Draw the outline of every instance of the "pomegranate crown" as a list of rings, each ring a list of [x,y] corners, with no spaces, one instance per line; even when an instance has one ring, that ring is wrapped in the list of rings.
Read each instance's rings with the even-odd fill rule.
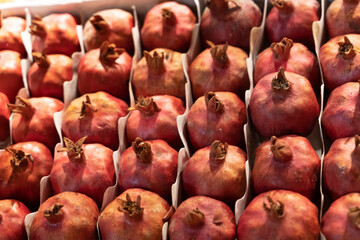
[[[135,153],[138,160],[144,163],[148,163],[151,162],[152,156],[151,147],[150,143],[146,142],[144,142],[141,138],[137,137],[133,143],[132,141],[132,148]]]
[[[90,22],[97,32],[102,33],[109,30],[109,26],[105,19],[100,15],[93,15],[89,20]]]
[[[353,45],[353,44],[346,35],[345,37],[344,35],[344,40],[340,42],[338,42],[338,52],[337,56],[341,56],[345,59],[350,59],[354,57],[355,57],[356,53],[359,53],[360,51],[357,47]]]
[[[138,110],[143,114],[150,116],[157,112],[161,111],[161,110],[153,99],[154,98],[148,97],[139,96],[137,100],[137,102],[134,107],[132,107],[128,108],[128,111]]]
[[[276,136],[272,136],[270,140],[271,148],[270,148],[272,152],[275,159],[280,161],[283,162],[290,161],[292,158],[292,152],[289,146],[279,141],[277,137]]]
[[[211,144],[210,153],[210,159],[215,161],[216,162],[222,162],[225,160],[228,148],[228,143],[223,143],[218,140],[216,140]]]
[[[290,83],[287,79],[285,75],[285,73],[283,67],[280,67],[280,68],[276,77],[273,78],[271,84],[273,89],[278,90],[288,90],[290,87]]]
[[[196,207],[196,208],[186,214],[184,219],[183,220],[185,224],[191,227],[198,227],[204,224],[204,214],[200,211],[198,207]]]
[[[140,195],[137,196],[137,200],[136,201],[132,201],[130,196],[128,192],[126,195],[126,200],[125,200],[118,198],[117,199],[117,200],[120,205],[117,210],[125,213],[131,217],[132,216],[138,216],[142,215],[144,208],[142,208],[140,207],[141,197]]]
[[[205,100],[206,108],[207,106],[208,111],[212,111],[218,113],[222,113],[224,110],[224,106],[223,102],[219,99],[217,97],[215,93],[216,92],[207,91],[204,96]]]
[[[77,160],[81,159],[83,155],[83,151],[82,146],[84,143],[87,137],[88,136],[84,136],[75,143],[71,140],[70,139],[65,137],[63,138],[65,146],[65,147],[58,150],[58,152],[67,152],[69,159],[73,159]]]
[[[274,202],[272,198],[269,195],[267,198],[268,203],[267,204],[264,200],[263,205],[263,207],[266,212],[271,215],[274,216],[279,217],[277,218],[283,217],[284,213],[284,204],[280,201]]]
[[[31,154],[27,154],[23,151],[19,149],[15,149],[8,147],[4,149],[6,151],[12,155],[12,157],[10,160],[10,164],[12,168],[13,172],[19,173],[24,171],[27,169],[29,162],[34,163],[34,160]]]
[[[31,34],[36,35],[43,38],[44,37],[45,37],[47,33],[46,34],[46,29],[45,25],[40,17],[36,15],[32,21],[30,27],[29,26],[30,32]]]

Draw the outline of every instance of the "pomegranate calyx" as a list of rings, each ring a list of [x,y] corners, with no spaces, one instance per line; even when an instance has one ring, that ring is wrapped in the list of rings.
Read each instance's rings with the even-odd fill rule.
[[[270,148],[273,154],[275,160],[277,160],[281,162],[287,162],[291,160],[292,158],[292,152],[289,146],[287,145],[285,145],[279,141],[278,142],[278,138],[274,136],[272,136],[270,140],[271,146],[271,148]]]
[[[215,140],[211,145],[209,156],[211,161],[218,162],[222,162],[225,160],[228,148],[228,143],[223,143],[218,140]]]
[[[65,146],[65,147],[58,150],[58,152],[67,152],[67,153],[69,160],[74,160],[76,161],[82,159],[83,155],[83,151],[82,146],[85,141],[87,137],[88,136],[84,136],[75,143],[71,140],[70,139],[65,137],[63,138]]]
[[[284,213],[284,205],[281,201],[277,201],[277,203],[274,202],[270,196],[267,197],[268,205],[264,200],[263,205],[263,207],[266,212],[271,215],[274,216],[279,217],[277,218],[283,217]]]
[[[354,57],[355,57],[356,53],[360,53],[360,49],[359,49],[351,43],[347,36],[344,36],[344,41],[338,43],[339,49],[338,47],[338,52],[337,56],[341,56],[345,59],[350,59]]]
[[[210,52],[212,57],[215,62],[218,62],[223,65],[228,61],[227,50],[228,46],[228,42],[227,42],[224,44],[215,45],[215,44],[210,41],[206,41],[207,43],[211,48]]]
[[[23,151],[21,150],[13,149],[8,147],[4,149],[14,157],[10,159],[10,164],[14,173],[20,173],[26,170],[30,161],[32,164],[34,161],[34,160],[31,155],[32,154],[27,154]]]
[[[161,10],[161,14],[163,19],[163,23],[167,25],[174,25],[177,21],[175,16],[173,12],[170,8],[162,8]]]
[[[184,223],[189,226],[192,227],[198,227],[204,224],[204,215],[197,207],[191,211],[187,213],[184,219]]]
[[[89,20],[91,24],[92,24],[96,31],[100,32],[101,33],[108,31],[109,27],[108,23],[106,21],[102,16],[98,15],[93,15]]]
[[[219,12],[223,12],[230,8],[229,5],[230,2],[234,4],[236,8],[240,9],[241,7],[238,1],[236,0],[207,0],[205,3],[208,8],[212,11]]]
[[[33,20],[32,18],[31,24],[29,28],[30,28],[30,33],[34,35],[36,35],[43,38],[45,37],[47,33],[46,32],[46,28],[40,16],[35,16]]]
[[[153,115],[156,112],[162,111],[161,110],[153,99],[154,98],[149,97],[145,97],[139,96],[137,102],[134,107],[131,107],[127,110],[130,111],[135,110],[139,110],[141,113],[146,115],[149,116]]]
[[[293,41],[291,39],[287,38],[283,38],[280,42],[276,43],[277,42],[273,42],[271,45],[271,50],[273,54],[275,59],[279,59],[281,60],[288,59],[290,54],[290,51],[293,45]]]
[[[87,95],[85,96],[86,100],[82,102],[82,105],[79,118],[77,119],[81,119],[83,118],[87,115],[91,115],[92,113],[97,111],[97,110],[91,103],[90,97]]]
[[[349,208],[348,215],[348,217],[351,223],[355,225],[354,226],[358,229],[360,229],[360,209],[357,205],[356,207]]]
[[[209,111],[210,111],[218,113],[222,113],[224,110],[224,106],[222,102],[222,101],[217,98],[215,93],[210,91],[209,91],[204,94],[206,106],[208,110]]]
[[[163,219],[163,223],[168,222],[171,218],[175,212],[175,210],[174,206],[171,206],[169,210],[163,218],[162,221]]]
[[[148,52],[146,51],[143,52],[146,62],[147,62],[147,66],[150,73],[158,74],[164,72],[165,70],[164,60],[165,56],[164,51],[163,53],[162,51],[160,56],[157,51],[154,51],[153,56]]]
[[[146,142],[144,142],[141,138],[137,137],[133,143],[132,141],[132,148],[135,153],[138,160],[143,163],[147,163],[151,162],[152,158],[151,146],[150,143]]]
[[[50,62],[45,52],[43,53],[37,52],[33,52],[32,54],[33,58],[36,63],[41,68],[48,68],[50,66]]]
[[[121,55],[125,50],[126,49],[121,48],[117,48],[115,44],[111,44],[105,40],[100,47],[100,52],[99,59],[101,63],[104,67],[114,64],[115,62]]]
[[[63,208],[63,205],[59,203],[55,203],[49,208],[45,210],[44,211],[43,213],[45,218],[51,222],[57,222],[61,220],[63,215],[61,208]]]
[[[288,13],[286,12],[291,12],[293,9],[293,5],[291,1],[289,0],[271,0],[272,5],[277,8],[279,12]]]
[[[27,99],[20,97],[16,97],[16,100],[18,100],[18,103],[16,104],[8,104],[8,108],[10,109],[11,113],[19,113],[23,115],[23,117],[27,118],[31,118],[35,111],[30,103]]]
[[[285,75],[283,67],[280,67],[279,72],[278,70],[278,75],[274,78],[272,80],[271,84],[273,89],[278,90],[288,90],[290,87],[290,83],[287,79]]]
[[[120,205],[120,207],[118,207],[118,211],[120,211],[128,214],[130,217],[135,216],[141,216],[143,212],[144,208],[142,208],[140,207],[141,197],[139,194],[137,197],[137,201],[132,201],[130,196],[127,192],[126,199],[126,201],[121,199],[117,198],[117,200]]]

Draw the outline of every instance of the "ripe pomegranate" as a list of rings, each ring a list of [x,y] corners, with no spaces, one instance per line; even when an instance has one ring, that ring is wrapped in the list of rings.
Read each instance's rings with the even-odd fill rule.
[[[336,0],[331,2],[326,11],[326,24],[329,36],[332,38],[336,36],[353,33],[360,33],[360,9],[359,0]]]
[[[9,16],[5,18],[4,19],[0,10],[0,50],[11,50],[15,51],[19,53],[24,57],[26,54],[25,48],[21,37],[21,32],[25,31],[26,25],[26,21],[22,18],[14,16]]]
[[[126,124],[126,134],[128,143],[132,143],[138,136],[144,140],[150,140],[161,139],[165,141],[173,147],[179,149],[182,145],[182,144],[177,127],[177,122],[176,120],[177,116],[182,115],[185,111],[184,104],[182,100],[176,97],[165,95],[157,95],[159,96],[145,97],[138,97],[137,103],[134,107],[128,108],[131,112]]]
[[[0,200],[0,225],[1,239],[6,240],[28,240],[27,235],[25,229],[24,218],[25,220],[26,215],[30,213],[30,210],[22,203],[16,200],[7,199],[5,200]]]
[[[7,97],[4,93],[0,92],[0,142],[5,140],[8,138],[10,134],[9,123],[10,112],[8,107],[9,101]]]
[[[142,42],[146,50],[151,50],[157,48],[166,48],[181,52],[185,52],[189,49],[192,35],[192,31],[196,22],[196,18],[195,16],[188,6],[172,1],[164,2],[156,5],[147,12],[141,31]]]
[[[355,135],[360,133],[360,107],[359,103],[360,97],[360,82],[349,82],[337,88],[331,93],[324,109],[321,121],[323,126],[324,131],[331,141],[333,141],[339,138],[351,137]]]
[[[33,36],[32,43],[34,52],[42,52],[45,48],[48,55],[53,53],[64,54],[70,56],[75,52],[80,50],[79,44],[79,40],[77,34],[76,28],[77,24],[75,18],[68,13],[63,13],[59,14],[51,14],[43,18],[37,16],[32,20],[30,28],[30,32]]]
[[[51,239],[68,240],[96,240],[98,239],[96,227],[99,211],[95,202],[90,198],[83,194],[71,192],[63,192],[48,199],[40,206],[30,228],[30,239],[35,240],[47,240]]]
[[[163,217],[166,215],[170,208],[168,203],[158,195],[152,192],[137,188],[127,190],[121,194],[108,205],[103,211],[99,217],[99,225],[101,232],[102,240],[125,239],[123,240],[138,239],[142,239],[146,240],[155,239],[161,239],[162,235]]]
[[[210,239],[235,240],[236,228],[234,215],[230,208],[224,203],[215,199],[203,196],[195,196],[188,199],[181,203],[171,218],[168,232],[170,240],[191,239],[199,239],[197,240]]]
[[[31,141],[27,142],[23,142],[12,145],[6,148],[0,159],[0,199],[14,198],[20,201],[27,205],[28,207],[37,209],[40,201],[40,181],[42,177],[49,175],[53,164],[53,158],[51,152],[46,146],[38,142]]]
[[[268,39],[272,42],[280,42],[282,38],[286,37],[292,39],[293,41],[302,43],[310,47],[314,47],[314,41],[312,33],[312,25],[314,21],[319,21],[320,5],[317,0],[271,0],[273,7],[268,14],[266,20],[266,31]]]
[[[335,88],[348,82],[354,82],[360,80],[360,56],[359,52],[360,42],[360,34],[348,34],[350,35],[340,36],[333,38],[321,47],[320,50],[319,59],[322,67],[325,85],[330,91],[334,90]]]
[[[21,57],[19,53],[14,51],[7,50],[0,51],[0,92],[5,93],[11,103],[15,102],[15,98],[19,90],[24,87],[23,82],[21,66]]]
[[[298,193],[285,190],[273,190],[259,195],[253,199],[243,212],[238,222],[237,233],[237,240],[248,239],[297,239],[318,240],[320,237],[320,228],[318,220],[318,209],[310,200]]]
[[[359,223],[360,215],[360,193],[349,193],[332,203],[330,207],[324,215],[321,221],[321,231],[327,240],[348,239],[358,239],[360,232],[360,221]]]
[[[63,86],[64,82],[72,80],[73,75],[72,60],[71,58],[65,55],[61,54],[56,54],[46,55],[45,53],[33,52],[32,55],[34,60],[34,64],[30,68],[28,74],[28,83],[30,92],[33,97],[42,97],[44,96],[51,97],[63,100]]]
[[[271,46],[259,54],[256,60],[254,72],[254,85],[262,78],[268,74],[279,71],[279,67],[283,67],[285,71],[296,73],[303,76],[309,80],[315,92],[319,91],[320,83],[320,72],[318,63],[317,59],[313,53],[304,45],[300,43],[293,43],[292,39],[284,38],[279,42],[275,42],[271,44]]]
[[[181,57],[181,53],[166,49],[155,49],[150,52],[144,51],[144,56],[137,64],[134,69],[132,82],[134,91],[136,97],[142,96],[165,95],[171,95],[185,100],[185,78],[182,65]]]
[[[61,111],[63,108],[63,103],[57,99],[46,97],[35,98],[25,99],[21,97],[17,97],[19,103],[15,104],[10,104],[8,105],[11,110],[13,114],[12,129],[13,142],[36,141],[40,142],[44,144],[50,149],[54,149],[55,145],[60,141],[58,134],[55,127],[53,116],[55,112]]]
[[[280,67],[279,72],[266,75],[256,85],[252,93],[249,106],[252,121],[256,129],[261,136],[269,138],[272,136],[280,136],[288,134],[296,134],[305,136],[309,134],[313,128],[319,115],[319,106],[314,92],[309,81],[304,77],[294,73],[286,72]]]
[[[126,100],[129,98],[129,80],[132,62],[132,59],[129,54],[124,51],[124,49],[116,48],[114,44],[109,44],[108,42],[104,42],[99,49],[94,49],[86,53],[81,59],[78,68],[78,87],[80,94],[92,93],[99,91],[104,91],[118,98]]]
[[[245,0],[211,0],[207,2],[207,6],[202,14],[201,18],[200,31],[203,43],[208,40],[216,44],[223,44],[226,42],[233,46],[239,47],[247,51],[249,49],[250,41],[250,32],[252,28],[261,25],[262,14],[258,6],[253,1]]]
[[[107,188],[115,184],[115,173],[113,159],[113,152],[111,149],[99,144],[83,144],[86,138],[85,136],[75,143],[64,136],[65,147],[58,150],[57,156],[54,160],[54,165],[50,174],[50,183],[55,194],[67,191],[78,192],[86,195],[91,198],[100,206],[102,202],[104,193]],[[72,181],[68,181],[70,177]]]
[[[247,120],[246,117],[246,110],[245,105],[236,94],[229,92],[206,92],[203,97],[198,98],[191,108],[188,114],[187,125],[187,129],[190,141],[195,149],[199,149],[211,145],[213,141],[218,140],[233,145],[240,146],[244,145],[244,138],[243,127]]]
[[[118,148],[119,144],[118,127],[118,118],[126,116],[128,105],[123,101],[114,97],[107,93],[99,91],[99,92],[84,95],[72,101],[63,113],[62,118],[62,131],[66,137],[75,142],[82,138],[84,136],[88,136],[85,141],[85,143],[99,143],[114,150]]]
[[[99,48],[106,41],[115,44],[119,48],[125,48],[127,52],[132,53],[134,48],[132,36],[132,29],[134,26],[134,19],[132,15],[128,12],[121,9],[107,9],[95,13],[91,16],[89,20],[85,23],[83,31],[83,36],[85,48],[89,51],[89,50]]]
[[[230,46],[227,43],[219,45],[215,45],[208,41],[210,47],[199,54],[191,64],[189,68],[189,76],[191,80],[193,94],[195,99],[196,99],[202,96],[208,91],[228,91],[233,92],[243,98],[245,92],[250,86],[246,63],[246,59],[248,56],[246,52],[239,48]]]

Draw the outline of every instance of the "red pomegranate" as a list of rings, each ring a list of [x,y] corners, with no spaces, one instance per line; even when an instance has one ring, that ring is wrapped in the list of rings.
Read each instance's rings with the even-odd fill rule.
[[[80,50],[79,44],[79,40],[77,34],[76,28],[77,24],[75,18],[68,13],[63,13],[59,14],[51,14],[43,18],[37,16],[32,20],[30,28],[30,32],[33,36],[32,43],[34,52],[42,52],[45,48],[47,54],[54,54],[52,53],[64,54],[70,56],[75,52]]]
[[[325,236],[326,240],[349,239],[358,239],[360,232],[360,221],[359,223],[360,215],[360,193],[349,193],[332,203],[330,207],[324,215],[321,221],[321,233]]]
[[[0,159],[0,199],[7,199],[11,198],[19,200],[31,208],[38,208],[40,201],[40,181],[42,177],[49,175],[53,164],[53,158],[51,152],[46,146],[38,142],[31,141],[27,142],[23,142],[12,145],[6,148]]]
[[[165,141],[173,147],[179,149],[182,145],[182,144],[177,127],[176,117],[184,113],[185,109],[183,101],[179,98],[167,95],[157,95],[159,96],[145,97],[139,97],[135,106],[130,108],[131,112],[126,124],[126,134],[128,143],[132,143],[138,136],[144,140],[150,140],[161,139]]]
[[[322,67],[325,85],[330,91],[348,82],[354,82],[360,80],[360,53],[359,55],[360,47],[360,34],[350,34],[333,38],[321,47],[320,50],[319,59]]]
[[[172,1],[164,2],[156,5],[147,12],[141,31],[142,42],[146,50],[151,50],[157,48],[166,48],[181,52],[185,52],[189,49],[192,35],[192,31],[196,22],[196,18],[195,16],[188,6]]]
[[[163,140],[158,140],[144,141],[140,138],[136,138],[131,147],[124,151],[119,162],[119,187],[121,192],[122,192],[130,188],[140,188],[148,190],[158,194],[160,196],[170,202],[171,200],[171,186],[176,180],[178,160],[178,152],[172,148]]]
[[[5,93],[11,103],[15,102],[15,98],[19,90],[24,87],[22,75],[21,64],[21,57],[19,53],[14,51],[7,50],[0,51],[0,92]]]
[[[73,75],[72,60],[71,58],[65,55],[61,54],[56,54],[46,55],[45,53],[33,52],[32,55],[33,55],[34,63],[30,68],[28,74],[28,83],[30,92],[33,97],[42,97],[44,96],[56,98],[62,100],[64,92],[63,87],[64,82],[72,80]]]
[[[0,50],[11,50],[15,51],[19,53],[23,56],[27,55],[26,54],[25,48],[21,37],[21,32],[25,31],[26,25],[26,21],[22,18],[14,16],[9,16],[5,18],[4,19],[0,10]]]
[[[188,114],[187,127],[189,138],[192,145],[195,149],[203,148],[212,144],[216,140],[233,145],[240,146],[244,145],[244,138],[243,127],[247,120],[246,115],[246,110],[245,105],[236,94],[229,92],[206,92],[204,96],[197,99],[191,108]]]
[[[84,95],[72,101],[63,113],[62,118],[62,131],[66,137],[75,142],[82,138],[83,136],[87,136],[85,143],[99,143],[114,150],[118,148],[119,144],[118,127],[118,121],[120,117],[124,117],[127,113],[128,105],[123,101],[110,95],[110,94],[101,91],[99,92]]]
[[[109,44],[108,42],[104,42],[99,49],[94,49],[86,53],[81,59],[78,68],[78,87],[80,94],[92,93],[99,91],[104,91],[118,98],[126,100],[129,98],[129,80],[132,62],[132,59],[129,54],[124,51],[124,49],[116,48],[114,44]]]
[[[339,138],[351,137],[355,135],[360,133],[360,107],[359,103],[360,99],[360,82],[349,82],[337,88],[331,93],[324,109],[321,121],[323,126],[324,131],[331,141],[333,141]]]
[[[250,85],[247,70],[246,59],[248,56],[246,52],[239,48],[230,46],[227,43],[219,45],[215,45],[208,41],[210,48],[206,49],[197,56],[191,64],[189,68],[189,76],[191,80],[193,94],[195,99],[196,99],[202,96],[208,91],[228,91],[233,92],[243,98],[246,90],[248,89]]]
[[[25,99],[17,96],[18,102],[17,104],[10,104],[8,105],[11,110],[13,114],[12,129],[12,137],[14,142],[35,141],[41,142],[46,145],[49,149],[53,150],[55,146],[60,140],[57,132],[55,126],[53,116],[55,112],[60,112],[63,108],[63,103],[57,99],[46,97],[35,98]]]
[[[9,122],[10,112],[8,107],[9,101],[7,97],[4,93],[0,92],[0,142],[6,140],[10,135]]]
[[[25,205],[18,201],[10,199],[0,200],[0,225],[1,239],[6,240],[28,240],[27,235],[25,229],[24,218],[25,220],[26,215],[30,213],[30,211]]]
[[[181,58],[181,53],[166,49],[155,49],[150,52],[144,51],[144,56],[137,64],[134,69],[132,82],[136,98],[137,97],[141,96],[166,95],[171,95],[185,100],[185,76],[183,70]]]
[[[203,196],[195,196],[188,199],[181,203],[171,218],[168,233],[171,240],[194,239],[200,240],[211,239],[235,240],[236,228],[234,215],[230,208],[224,203],[215,199]]]
[[[211,0],[207,2],[207,7],[202,14],[201,19],[200,31],[203,43],[208,40],[216,44],[223,44],[226,42],[233,46],[239,47],[247,51],[249,49],[250,41],[250,32],[252,28],[261,25],[262,14],[258,6],[253,1],[245,0]]]
[[[256,85],[252,93],[249,106],[252,121],[256,129],[261,136],[269,138],[272,136],[280,136],[288,134],[296,134],[304,136],[310,134],[316,122],[319,115],[319,106],[315,94],[309,81],[304,77],[294,73],[286,72],[280,67],[279,72],[266,75]]]
[[[336,36],[347,34],[356,33],[360,33],[360,9],[359,0],[335,0],[331,2],[326,11],[326,24],[329,36],[332,38]]]
[[[71,192],[63,192],[48,199],[40,206],[30,228],[30,240],[47,240],[51,239],[72,240],[96,240],[98,239],[96,227],[99,211],[95,202],[90,198],[83,194]]]
[[[119,48],[125,48],[127,52],[132,53],[134,48],[133,44],[132,33],[132,29],[134,26],[134,20],[133,16],[129,12],[119,9],[107,9],[94,13],[90,18],[85,24],[83,31],[83,35],[84,43],[85,47],[88,51],[92,49],[100,48],[100,47],[104,41],[115,44]]]
[[[268,14],[266,20],[266,31],[268,39],[272,42],[280,42],[282,38],[286,37],[292,39],[293,41],[302,43],[310,47],[314,47],[314,41],[312,31],[312,25],[314,21],[319,21],[320,5],[317,0],[271,0],[273,7]]]
[[[303,76],[309,80],[315,92],[319,91],[320,83],[320,72],[318,63],[317,59],[313,53],[304,45],[300,43],[293,43],[292,39],[284,38],[279,42],[275,42],[271,44],[271,46],[259,54],[256,60],[254,72],[254,85],[262,78],[268,74],[279,71],[279,67],[283,67],[285,71],[296,73]]]
[[[237,240],[248,239],[297,239],[318,240],[320,237],[320,228],[318,220],[318,209],[310,200],[300,194],[291,191],[283,190],[274,190],[259,195],[253,199],[243,212],[238,222],[237,233]]]
[[[78,192],[86,195],[91,198],[100,206],[102,202],[104,193],[107,188],[115,184],[115,173],[113,159],[113,152],[111,149],[99,144],[83,144],[86,138],[85,136],[75,143],[69,139],[64,137],[65,147],[58,150],[57,156],[54,160],[54,165],[50,174],[50,183],[55,194],[67,191]],[[70,177],[72,181],[68,181]]]
[[[99,225],[101,232],[102,239],[105,240],[121,239],[126,240],[134,239],[153,240],[162,238],[162,232],[163,220],[170,208],[168,203],[158,195],[152,192],[137,188],[128,189],[111,202],[103,211],[99,217]]]

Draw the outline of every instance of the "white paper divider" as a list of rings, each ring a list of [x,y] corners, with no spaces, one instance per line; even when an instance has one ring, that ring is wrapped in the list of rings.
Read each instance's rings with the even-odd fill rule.
[[[21,62],[21,68],[23,81],[24,87],[26,90],[28,96],[30,96],[30,92],[29,90],[27,78],[27,74],[29,70],[30,66],[30,62],[29,59],[22,59]]]
[[[37,213],[37,212],[38,211],[27,214],[24,220],[26,232],[29,240],[30,238],[30,231],[31,225]]]
[[[31,16],[30,12],[28,8],[25,8],[25,13],[26,27],[25,31],[21,33],[21,37],[27,54],[27,58],[29,59],[29,63],[33,61],[32,54],[32,43],[30,31],[31,20]]]

